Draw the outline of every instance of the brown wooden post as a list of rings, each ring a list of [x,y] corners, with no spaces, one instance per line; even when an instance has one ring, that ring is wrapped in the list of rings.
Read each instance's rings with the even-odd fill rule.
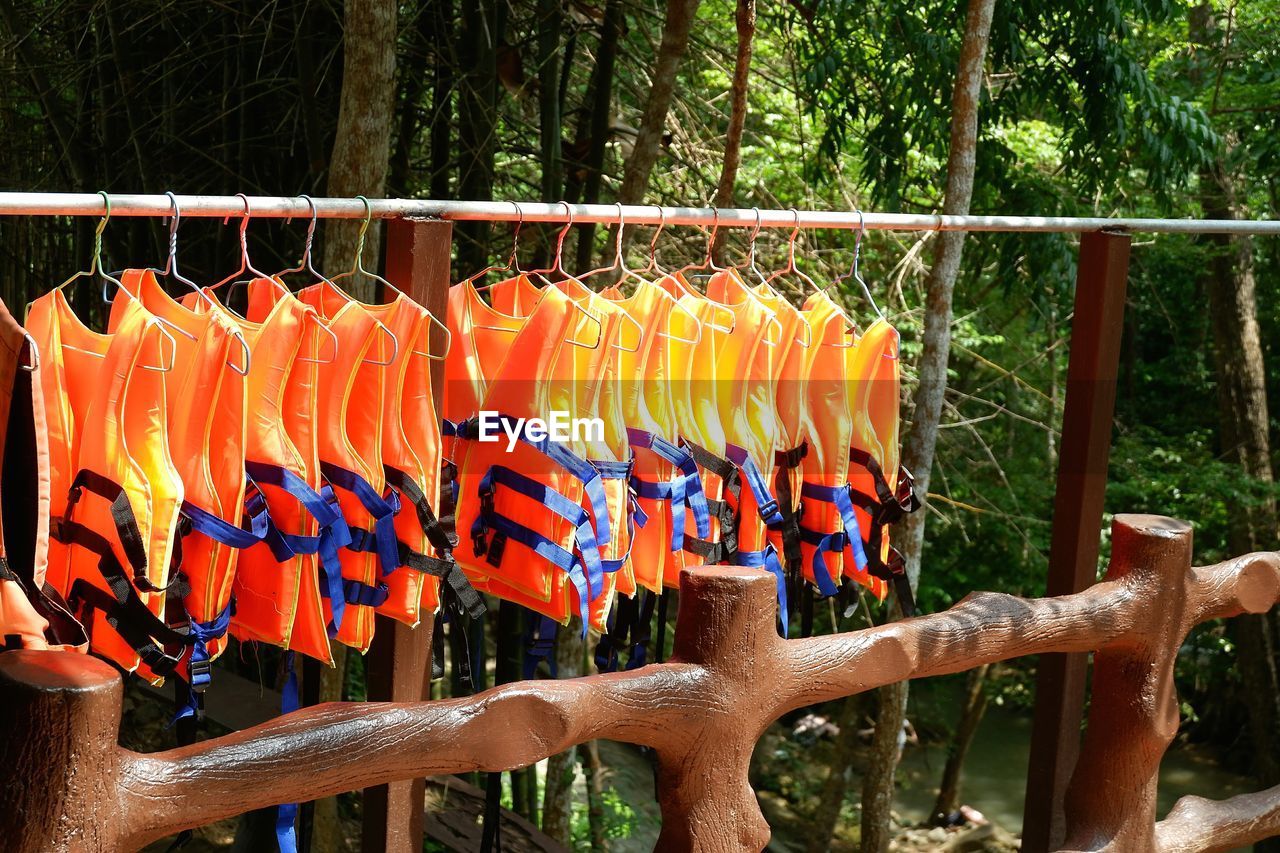
[[[451,222],[420,219],[391,219],[387,229],[385,275],[393,283],[443,321],[445,317],[451,265]],[[417,702],[430,698],[430,669],[433,616],[425,613],[416,629],[378,615],[374,637],[367,659],[366,675],[369,701]],[[371,853],[416,853],[423,848],[425,780],[417,779],[364,789],[362,849]],[[434,401],[438,412],[442,403],[443,361],[433,361],[431,375]],[[443,333],[433,328],[430,352],[441,353],[445,345]]]
[[[1058,474],[1057,478],[1046,594],[1056,596],[1082,591],[1095,582],[1112,430],[1131,238],[1126,234],[1088,231],[1081,236]],[[1087,654],[1047,654],[1039,657],[1023,831],[1023,851],[1041,853],[1057,848],[1064,838],[1063,805],[1065,792],[1078,754],[1088,660]]]

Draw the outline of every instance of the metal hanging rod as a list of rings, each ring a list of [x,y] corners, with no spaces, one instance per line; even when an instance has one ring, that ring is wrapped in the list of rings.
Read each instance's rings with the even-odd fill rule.
[[[1280,234],[1280,220],[1224,220],[1081,217],[977,216],[802,210],[756,210],[633,205],[621,208],[627,225],[670,225],[748,227],[825,229],[917,231],[1030,232],[1079,233],[1099,230],[1152,233]],[[484,202],[402,199],[372,199],[370,205],[374,218],[424,217],[460,221],[564,222],[613,224],[619,222],[619,207],[611,204],[572,205],[536,202]],[[0,215],[102,216],[105,212],[102,196],[95,193],[42,193],[0,192]],[[178,195],[178,201],[183,217],[234,217],[244,215],[244,202],[237,196]],[[110,196],[112,216],[167,216],[173,208],[166,195],[123,194]],[[249,196],[251,215],[256,218],[310,217],[311,209],[302,197]],[[366,208],[362,200],[350,198],[315,198],[316,211],[320,218],[363,218]]]

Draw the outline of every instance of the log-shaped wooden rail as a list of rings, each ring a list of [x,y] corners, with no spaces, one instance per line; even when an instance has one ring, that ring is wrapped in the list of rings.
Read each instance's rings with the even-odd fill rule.
[[[980,664],[1038,653],[1096,651],[1090,722],[1067,800],[1068,850],[1221,850],[1280,833],[1280,789],[1215,803],[1189,796],[1163,822],[1154,822],[1158,762],[1178,729],[1173,662],[1185,633],[1204,620],[1270,609],[1280,595],[1280,554],[1261,552],[1200,569],[1191,567],[1191,526],[1159,516],[1117,516],[1113,528],[1113,558],[1105,581],[1076,596],[1030,600],[994,593],[975,593],[946,612],[848,634],[786,642],[774,633],[775,591],[771,576],[739,568],[704,568],[685,572],[672,661],[629,673],[511,684],[465,699],[420,703],[330,704],[306,709],[246,731],[180,749],[145,756],[117,746],[122,680],[107,664],[71,653],[17,651],[0,654],[0,807],[0,836],[9,850],[132,849],[179,830],[281,802],[302,801],[395,780],[436,774],[519,768],[589,739],[607,738],[651,746],[657,751],[663,827],[657,848],[666,851],[762,850],[770,834],[747,779],[750,755],[764,728],[789,710],[901,680],[962,671]]]

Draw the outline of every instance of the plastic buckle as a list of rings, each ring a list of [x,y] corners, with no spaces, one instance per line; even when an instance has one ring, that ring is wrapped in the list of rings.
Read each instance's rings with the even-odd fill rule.
[[[488,549],[488,543],[486,537],[486,528],[480,528],[471,533],[473,553],[475,557],[479,557],[484,556]]]
[[[506,538],[506,534],[496,530],[488,545],[487,558],[487,562],[496,568],[500,565],[505,547]]]
[[[189,663],[190,685],[192,691],[196,693],[202,693],[207,689],[211,676],[212,664],[210,660],[191,660]]]

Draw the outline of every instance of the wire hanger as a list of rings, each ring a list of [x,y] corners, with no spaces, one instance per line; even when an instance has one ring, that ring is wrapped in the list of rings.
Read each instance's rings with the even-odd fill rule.
[[[785,297],[781,294],[771,285],[769,280],[757,265],[757,241],[762,225],[762,216],[759,207],[753,207],[756,217],[756,222],[750,234],[746,268],[750,271],[773,298],[785,301]],[[812,327],[806,318],[798,311],[794,314],[805,330],[805,336],[803,340],[797,336],[793,338],[794,342],[807,350],[812,345],[813,333]],[[750,293],[756,293],[753,289],[747,288]]]
[[[525,275],[536,276],[542,280],[544,286],[550,287],[554,286],[547,276],[551,274],[557,274],[567,279],[572,278],[563,268],[563,245],[567,234],[575,222],[571,204],[561,201],[565,209],[567,222],[559,232],[553,264],[550,268],[526,271]],[[577,300],[569,299],[570,303],[596,326],[597,332],[595,342],[589,345],[571,338],[565,340],[569,344],[590,349],[597,349],[603,337],[603,326],[602,319],[591,312]],[[492,329],[503,331],[515,331],[501,327],[477,326],[473,328]]]
[[[881,320],[886,318],[874,299],[868,286],[861,276],[860,271],[860,249],[862,240],[865,233],[865,219],[862,211],[858,208],[859,228],[855,240],[854,254],[851,268],[849,272],[835,277],[823,290],[831,287],[852,277],[859,284],[866,299]]]
[[[127,298],[137,301],[137,297],[128,290],[119,279],[107,272],[102,262],[102,235],[111,215],[111,202],[107,191],[98,191],[104,202],[104,214],[95,230],[93,256],[88,270],[77,272],[52,290],[61,291],[78,279],[88,277],[101,276],[104,281],[104,295],[106,284],[114,284],[119,292],[125,293]],[[155,327],[157,332],[170,343],[170,357],[167,364],[155,365],[140,364],[143,369],[166,373],[172,370],[176,361],[177,347],[176,341],[166,327],[178,328],[148,312],[146,321]],[[105,354],[69,345],[63,343],[62,348],[79,352],[101,358]],[[34,340],[27,336],[33,348],[33,361],[31,371],[38,365],[38,354],[35,349]]]
[[[582,279],[601,273],[613,270],[625,270],[623,239],[625,224],[625,216],[623,204],[614,202],[618,209],[619,223],[615,239],[615,252],[613,260],[609,265],[588,271],[579,276],[569,276],[556,285],[567,294],[570,287],[577,292],[581,298],[589,300],[602,298],[584,284]],[[629,313],[624,310],[616,313],[623,320],[634,330],[636,343],[634,348],[623,347],[617,340],[611,343],[612,347],[623,352],[633,353],[638,352],[643,339],[643,328]]]
[[[497,272],[519,271],[518,261],[519,235],[524,223],[523,209],[519,203],[511,201],[518,218],[512,237],[512,247],[510,255],[504,265],[490,265],[469,277],[462,280],[457,284],[471,284],[479,293],[491,288],[494,284],[487,284],[475,287],[474,282],[492,273]]]
[[[335,279],[352,276],[358,272],[371,275],[364,270],[360,259],[364,246],[364,241],[371,215],[371,207],[366,199],[361,196],[370,215],[365,221],[359,233],[356,249],[356,257],[351,271],[329,278],[314,269],[311,260],[311,247],[310,238],[314,233],[313,229],[309,229],[309,239],[304,251],[306,270],[316,276],[319,282],[347,303],[359,305],[353,298],[335,284]],[[396,336],[388,327],[375,317],[371,317],[374,323],[391,341],[392,349],[390,356],[385,361],[381,361],[364,357],[361,363],[384,367],[393,365],[399,353],[399,342]]]
[[[622,231],[622,204],[618,203],[620,222],[617,236],[616,250],[622,260],[618,265],[621,273],[614,286],[619,287],[629,277],[634,279],[641,285],[656,286],[645,276],[657,270],[656,246],[659,236],[666,225],[665,211],[661,206],[657,206],[660,223],[654,234],[650,246],[650,261],[644,268],[637,270],[628,267],[622,249],[623,238]],[[659,337],[682,342],[691,345],[697,345],[702,339],[702,323],[693,312],[663,289],[658,286],[657,291],[664,297],[671,299],[674,308],[688,317],[694,324],[697,336],[688,338],[659,331]]]
[[[372,205],[364,195],[357,196],[365,208],[365,216],[359,230],[354,260],[351,270],[331,277],[329,282],[332,286],[337,280],[354,277],[358,274],[371,278],[397,294],[413,301],[389,280],[374,271],[364,268],[362,259],[367,233],[370,227],[372,218]],[[451,333],[446,324],[442,322],[428,309],[414,302],[426,315],[430,323],[440,330],[445,336],[444,353],[437,355],[412,349],[411,354],[420,356],[432,361],[441,361],[445,359],[451,347],[452,339]],[[398,350],[398,342],[393,352],[392,361],[396,360],[394,353]]]
[[[278,275],[266,277],[284,296],[292,298],[293,294],[281,279],[284,275],[307,272],[319,279],[324,279],[312,266],[312,248],[318,217],[318,210],[310,195],[303,194],[298,197],[305,199],[309,206],[311,214],[303,250],[298,266],[282,270]],[[310,363],[331,363],[336,359],[339,345],[336,335],[321,319],[318,312],[313,309],[304,312],[304,318],[310,319],[313,325],[327,338],[331,345],[331,351],[327,358],[314,357],[298,354],[296,360]]]

